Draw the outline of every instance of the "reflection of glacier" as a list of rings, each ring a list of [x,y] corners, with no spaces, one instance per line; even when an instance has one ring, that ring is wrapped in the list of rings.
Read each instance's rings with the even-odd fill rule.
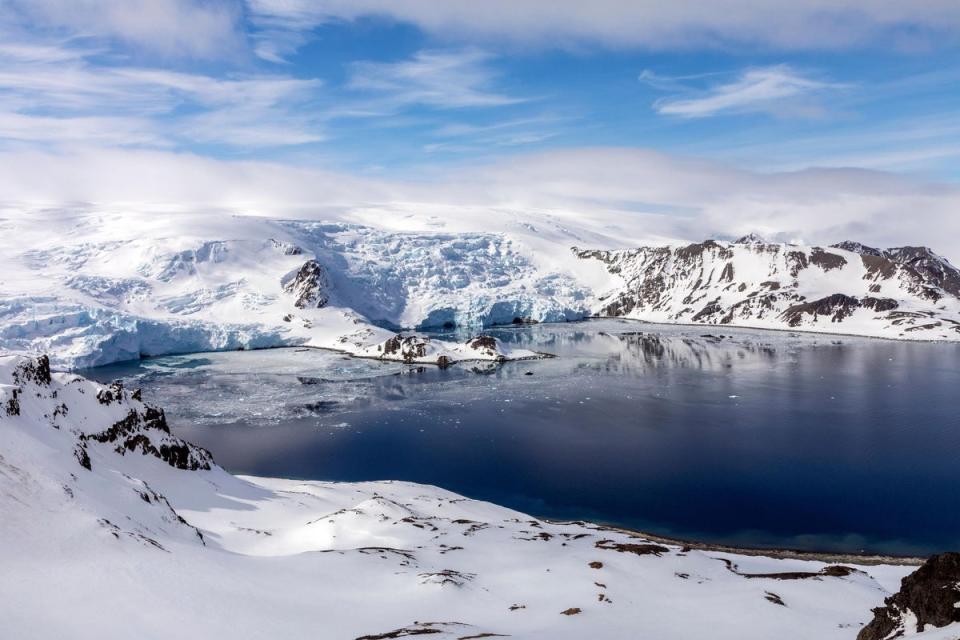
[[[637,373],[653,367],[690,368],[705,370],[723,370],[735,364],[739,367],[763,364],[791,354],[799,338],[762,336],[758,334],[723,335],[670,332],[667,326],[656,332],[628,330],[607,321],[595,321],[584,325],[582,329],[551,327],[529,327],[519,330],[501,331],[497,333],[501,340],[525,348],[574,358],[577,367],[598,369],[606,372]],[[815,340],[807,338],[805,342],[810,343]]]

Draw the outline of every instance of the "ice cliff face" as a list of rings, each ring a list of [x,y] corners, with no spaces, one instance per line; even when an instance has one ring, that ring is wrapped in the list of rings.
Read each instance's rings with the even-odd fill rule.
[[[35,242],[11,242],[4,248],[15,278],[0,282],[0,351],[50,353],[57,368],[76,368],[169,353],[305,345],[334,348],[359,355],[431,363],[508,357],[502,350],[492,355],[463,343],[428,340],[430,348],[394,352],[375,349],[404,329],[458,326],[477,335],[487,325],[529,318],[540,320],[582,317],[587,313],[587,292],[569,277],[536,269],[516,244],[499,234],[449,234],[389,233],[354,224],[327,224],[218,216],[209,221],[177,220],[168,228],[143,229],[119,217],[107,222],[95,216],[80,216],[56,242],[40,234]],[[509,357],[528,357],[534,354],[517,352]]]
[[[678,247],[647,247],[617,251],[573,250],[581,259],[601,261],[621,282],[598,298],[597,314],[607,316],[620,316],[663,322],[722,324],[907,338],[960,340],[960,272],[943,258],[925,248],[909,247],[879,250],[848,241],[827,248],[767,243],[751,235],[734,243],[710,241]]]

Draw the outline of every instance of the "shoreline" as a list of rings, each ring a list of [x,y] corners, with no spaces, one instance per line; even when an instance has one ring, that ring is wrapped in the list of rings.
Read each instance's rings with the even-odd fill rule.
[[[924,556],[886,554],[863,552],[847,552],[742,546],[671,537],[623,526],[583,520],[558,520],[537,517],[542,521],[557,524],[581,523],[598,531],[611,531],[639,537],[654,542],[697,550],[747,556],[854,564],[866,566],[885,565],[908,566],[919,566],[926,560]],[[843,337],[890,342],[947,343],[952,341],[917,340],[812,331],[724,325],[655,322],[634,318],[615,316],[591,316],[582,319],[538,324],[558,326],[584,324],[597,320],[620,321],[625,323],[669,328],[678,327],[701,329],[724,327],[740,331],[775,332],[782,334],[800,334],[804,337]],[[232,349],[202,352],[189,352],[189,354],[220,353],[285,349],[324,351],[358,359],[414,366],[439,366],[434,362],[419,362],[405,363],[401,360],[387,359],[369,355],[359,355],[344,349],[300,343],[271,346],[252,349]],[[510,362],[529,361],[561,357],[539,351],[537,355],[503,360],[481,359],[458,359],[457,363],[479,363],[504,364]],[[179,355],[189,355],[171,353],[75,370],[70,372],[104,368],[116,365]],[[495,325],[484,329],[521,329],[531,327],[533,323]]]
[[[728,553],[733,555],[814,561],[819,561],[831,564],[854,564],[866,566],[890,565],[903,566],[918,566],[923,564],[927,558],[923,556],[903,556],[883,554],[848,552],[836,552],[779,548],[756,548],[714,543],[701,542],[663,536],[620,526],[596,524],[597,530],[607,530],[641,537],[652,542],[673,545],[695,550]],[[562,524],[579,521],[560,521],[546,520],[551,523]]]

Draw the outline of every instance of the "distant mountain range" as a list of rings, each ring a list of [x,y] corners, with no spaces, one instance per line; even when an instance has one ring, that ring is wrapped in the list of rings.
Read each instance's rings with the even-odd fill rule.
[[[504,212],[458,217],[417,216],[324,222],[213,214],[104,213],[56,211],[24,214],[0,220],[0,255],[4,256],[0,282],[0,353],[49,353],[56,368],[74,368],[173,353],[298,345],[337,349],[360,356],[443,364],[459,360],[531,357],[495,343],[469,341],[491,325],[576,320],[592,316],[618,316],[656,322],[725,325],[930,340],[960,340],[960,272],[944,258],[922,246],[879,250],[850,241],[827,247],[771,243],[751,235],[734,242],[710,240],[695,244],[638,246],[639,232],[627,233],[619,223],[562,219],[544,214]],[[410,332],[459,328],[464,335],[455,341],[413,337]]]
[[[926,247],[875,248],[848,241],[826,247],[768,243],[753,235],[731,243],[712,240],[684,246],[662,246],[610,251],[573,249],[578,257],[603,263],[620,280],[614,288],[598,295],[597,315],[635,318],[657,322],[732,325],[784,329],[796,329],[888,337],[951,340],[960,339],[960,270]]]

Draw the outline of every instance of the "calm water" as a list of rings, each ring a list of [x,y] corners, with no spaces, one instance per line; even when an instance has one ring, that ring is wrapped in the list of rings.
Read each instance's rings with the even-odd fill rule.
[[[681,328],[614,321],[499,329],[497,337],[558,356],[547,360],[490,365],[459,365],[444,371],[348,358],[329,352],[291,349],[168,357],[83,372],[101,380],[123,379],[144,389],[145,398],[165,407],[173,429],[181,436],[209,448],[224,467],[237,473],[330,480],[400,479],[436,485],[546,517],[591,519],[678,537],[744,545],[917,554],[960,547],[960,347],[709,328]]]

